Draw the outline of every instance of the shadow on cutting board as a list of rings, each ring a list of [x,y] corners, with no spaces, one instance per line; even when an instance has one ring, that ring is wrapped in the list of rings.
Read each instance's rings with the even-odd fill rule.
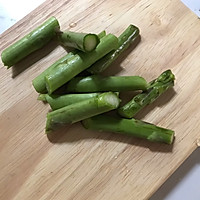
[[[52,143],[74,143],[78,141],[86,140],[90,140],[91,142],[94,140],[114,141],[120,143],[125,143],[130,145],[137,146],[145,148],[147,148],[151,151],[156,152],[167,152],[169,153],[173,151],[173,144],[171,145],[166,145],[168,144],[150,142],[145,140],[125,135],[116,133],[105,132],[101,132],[90,130],[83,129],[85,128],[79,123],[75,123],[77,124],[68,125],[59,129],[59,130],[49,133],[47,135],[48,140]]]
[[[46,56],[58,46],[58,45],[57,41],[53,40],[46,45],[40,49],[32,53],[26,57],[16,64],[17,65],[12,66],[12,78],[14,78],[30,67],[35,63],[41,59]]]

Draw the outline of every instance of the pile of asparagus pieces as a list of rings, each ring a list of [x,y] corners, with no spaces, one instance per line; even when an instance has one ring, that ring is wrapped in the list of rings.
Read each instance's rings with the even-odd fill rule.
[[[105,70],[116,60],[121,53],[140,37],[138,28],[131,24],[127,28],[118,38],[112,34],[107,34],[103,31],[97,35],[89,33],[82,33],[67,31],[62,32],[56,17],[51,17],[40,26],[24,37],[3,51],[1,57],[5,66],[10,67],[14,65],[28,55],[44,46],[54,38],[63,46],[67,48],[71,47],[75,49],[58,60],[33,80],[33,85],[35,89],[39,94],[38,100],[48,102],[52,110],[47,115],[46,134],[66,124],[71,124],[81,121],[83,126],[87,129],[91,129],[101,131],[108,131],[130,135],[151,141],[172,144],[174,137],[174,131],[132,118],[147,105],[153,102],[163,93],[174,85],[175,75],[169,70],[165,71],[156,79],[148,83],[143,77],[137,76],[105,76],[99,75]],[[142,91],[134,96],[131,101],[122,106],[123,101],[119,98],[122,91]],[[113,117],[107,113],[112,110],[116,110],[117,116]]]

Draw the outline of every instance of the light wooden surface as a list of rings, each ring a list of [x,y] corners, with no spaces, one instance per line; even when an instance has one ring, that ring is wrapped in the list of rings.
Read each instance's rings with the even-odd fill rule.
[[[13,42],[23,36],[53,14],[60,22],[62,30],[69,28],[76,31],[88,31],[97,33],[105,29],[109,32],[119,35],[130,23],[137,25],[141,31],[142,40],[138,47],[132,51],[129,49],[121,62],[117,62],[108,70],[106,74],[131,75],[141,75],[149,81],[157,76],[163,71],[170,68],[176,76],[176,85],[174,89],[169,91],[153,104],[145,109],[138,117],[147,121],[176,131],[176,140],[172,146],[147,142],[142,140],[109,133],[101,133],[84,130],[80,124],[68,126],[53,137],[48,139],[44,132],[46,114],[50,108],[37,100],[37,94],[34,90],[31,83],[32,79],[65,53],[63,48],[51,44],[45,49],[31,55],[19,65],[8,70],[0,63],[0,200],[36,200],[41,199],[64,200],[68,199],[83,200],[97,200],[101,199],[108,200],[135,199],[139,200],[148,199],[158,188],[192,152],[197,146],[197,141],[200,137],[200,126],[199,122],[200,114],[200,66],[199,62],[200,48],[200,20],[179,1],[137,0],[133,1],[129,0],[107,1],[83,0],[49,0],[42,5],[1,35],[0,42],[0,52]],[[74,22],[78,25],[74,28],[70,28],[69,24]]]

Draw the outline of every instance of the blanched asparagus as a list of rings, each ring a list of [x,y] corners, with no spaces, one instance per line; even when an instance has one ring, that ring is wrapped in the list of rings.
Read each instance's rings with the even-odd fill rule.
[[[136,95],[133,99],[123,106],[118,109],[118,113],[122,116],[126,118],[131,118],[143,108],[147,105],[153,102],[163,93],[168,89],[174,86],[175,75],[170,71],[172,70],[168,70],[164,72],[158,77],[158,78],[150,82],[147,90],[140,94]]]
[[[147,90],[147,83],[145,79],[141,77],[137,76],[113,76],[105,77],[98,75],[91,75],[93,76],[83,77],[76,77],[71,80],[68,84],[67,87],[67,91],[70,92],[94,92],[113,91],[119,91],[117,92],[124,91],[143,90]]]
[[[66,63],[68,59],[72,57],[73,56],[75,55],[71,52],[69,53],[58,60],[44,71],[33,80],[32,83],[35,89],[38,93],[46,93],[47,91],[46,87],[45,76],[49,74],[50,72],[54,70],[55,66],[59,64]]]
[[[133,25],[129,25],[129,27],[118,37],[119,45],[117,49],[109,53],[102,58],[96,62],[89,68],[86,70],[93,74],[98,74],[102,72],[109,67],[112,62],[117,59],[122,52],[127,49],[130,45],[139,35],[139,31],[138,27],[137,27]]]
[[[99,44],[94,51],[88,53],[80,52],[75,55],[71,58],[67,60],[67,63],[55,66],[55,69],[54,73],[50,73],[45,77],[46,85],[49,94],[50,94],[70,80],[78,74],[86,69],[90,66],[95,62],[114,49],[116,49],[118,45],[118,39],[114,36],[115,35],[109,34],[102,38]]]
[[[41,100],[45,102],[48,102],[52,110],[55,110],[72,104],[75,103],[88,99],[94,97],[98,96],[101,93],[87,93],[85,94],[74,94],[56,95],[40,94],[38,98],[38,100]]]
[[[115,109],[119,106],[120,100],[115,93],[109,92],[105,93],[103,93],[96,97],[93,97],[89,99],[76,103],[70,105],[51,112],[47,114],[46,131],[47,132],[48,132],[57,128],[57,126],[66,124],[67,123],[74,123],[93,116]]]
[[[76,49],[78,49],[85,52],[89,52],[95,49],[97,45],[98,45],[100,40],[96,34],[86,33],[72,32],[70,31],[60,32],[58,38],[63,46],[68,47],[72,47]]]
[[[125,134],[136,137],[146,139],[152,142],[161,142],[169,144],[172,144],[174,137],[174,131],[156,126],[139,120],[133,119],[114,118],[106,115],[99,115],[94,117],[93,117],[82,121],[83,126],[87,129],[102,131],[107,131]]]
[[[56,31],[60,28],[59,24],[56,18],[55,17],[51,17],[41,25],[25,36],[4,50],[1,55],[2,60],[5,66],[8,66],[8,68],[14,65],[24,58],[25,57],[35,51],[41,48],[46,44],[56,35]]]

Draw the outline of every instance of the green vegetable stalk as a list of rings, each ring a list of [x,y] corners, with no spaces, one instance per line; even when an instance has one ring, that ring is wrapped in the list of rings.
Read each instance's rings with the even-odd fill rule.
[[[116,49],[118,45],[118,40],[114,35],[110,34],[108,34],[102,38],[99,44],[96,48],[96,49],[89,53],[79,52],[71,58],[66,61],[68,62],[64,64],[60,64],[55,67],[55,69],[54,73],[50,73],[45,77],[46,85],[49,94],[50,94],[70,80],[81,72],[88,68],[90,66],[95,62],[114,49]]]
[[[102,58],[96,62],[89,68],[86,70],[93,74],[98,74],[102,72],[110,66],[112,62],[118,58],[120,54],[128,48],[139,35],[139,30],[136,26],[132,25],[127,26],[129,27],[118,37],[119,44],[118,42],[118,48],[115,50],[109,53]]]
[[[98,45],[100,41],[98,36],[96,34],[86,33],[73,32],[69,31],[67,31],[59,33],[58,38],[63,46],[68,47],[72,47],[76,49],[78,49],[84,52],[89,52],[95,49],[97,45]]]
[[[74,123],[93,116],[115,109],[119,106],[120,100],[115,93],[109,92],[105,93],[103,93],[98,96],[79,102],[61,108],[57,110],[51,112],[47,114],[46,131],[47,132],[54,130],[59,126],[68,123]]]
[[[118,113],[123,117],[127,118],[131,118],[143,108],[147,105],[153,102],[163,93],[168,89],[174,86],[175,75],[170,71],[172,70],[168,70],[164,72],[158,77],[158,78],[150,82],[148,87],[146,91],[142,92],[142,93],[137,95],[129,102],[123,106],[118,109]]]
[[[112,132],[125,134],[136,137],[146,139],[149,141],[154,142],[162,142],[168,144],[172,144],[174,137],[174,131],[156,126],[139,120],[133,119],[114,118],[106,115],[99,115],[88,119],[83,120],[82,122],[83,126],[87,129],[102,131],[108,131]]]
[[[84,100],[89,99],[93,97],[97,97],[100,93],[88,93],[84,94],[72,94],[58,95],[40,94],[38,98],[38,100],[41,100],[45,102],[48,102],[52,110],[56,110],[63,107],[79,102]]]
[[[5,66],[8,66],[8,68],[14,65],[27,56],[33,52],[41,48],[46,44],[56,35],[56,31],[58,31],[60,27],[58,22],[56,18],[55,17],[51,17],[41,25],[25,36],[4,50],[1,55],[2,60]]]
[[[70,92],[79,92],[77,93],[86,92],[95,92],[114,91],[119,91],[117,92],[124,91],[142,90],[146,90],[148,85],[145,79],[141,77],[137,76],[114,76],[104,77],[97,75],[91,75],[93,76],[83,77],[76,77],[71,80],[68,84],[67,87],[67,91]]]
[[[62,64],[67,62],[67,60],[73,56],[75,55],[71,52],[69,53],[58,60],[44,71],[33,80],[32,83],[35,89],[38,93],[42,93],[42,94],[47,92],[45,78],[46,74],[47,75],[54,70],[55,66],[59,65],[57,64]]]

